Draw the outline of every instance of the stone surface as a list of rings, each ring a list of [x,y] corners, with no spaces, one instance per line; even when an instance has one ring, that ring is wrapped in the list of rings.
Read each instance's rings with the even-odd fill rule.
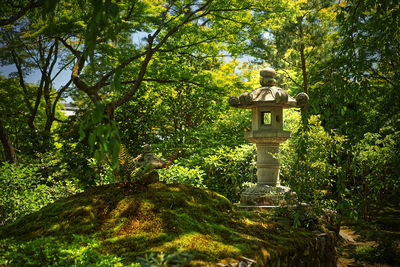
[[[242,93],[239,97],[233,96],[229,99],[229,104],[234,107],[252,109],[252,123],[251,130],[245,133],[245,139],[257,145],[257,186],[247,190],[242,194],[241,201],[244,205],[280,205],[284,203],[284,197],[290,190],[286,188],[280,187],[279,178],[280,165],[275,155],[279,152],[279,145],[290,137],[290,131],[283,131],[283,108],[288,108],[306,104],[308,100],[307,94],[303,93],[297,94],[296,100],[288,94],[287,91],[276,86],[276,81],[274,78],[276,75],[276,71],[269,67],[264,69],[260,70],[260,83],[262,87],[256,89],[251,92]]]
[[[241,194],[240,205],[256,205],[258,206],[263,205],[272,207],[277,206],[286,205],[286,196],[291,194],[290,188],[278,185],[279,186],[271,186],[263,184],[258,184],[254,187],[249,188]]]
[[[328,232],[316,234],[314,239],[309,243],[305,246],[301,248],[297,248],[293,249],[290,254],[282,255],[272,258],[266,262],[263,266],[280,267],[289,267],[293,266],[300,267],[307,267],[311,266],[316,267],[336,267],[337,255],[336,249],[337,237],[334,232]]]
[[[260,70],[260,76],[263,77],[272,77],[276,76],[276,72],[273,68],[269,67],[265,68]]]
[[[145,145],[143,149],[143,153],[134,158],[134,161],[137,167],[143,167],[149,165],[147,164],[151,164],[154,168],[155,169],[160,169],[164,167],[165,165],[165,161],[164,161],[151,152],[151,146],[147,145]]]
[[[309,97],[306,93],[299,93],[296,97],[296,101],[298,106],[304,106],[308,103]]]
[[[339,234],[340,238],[346,242],[349,243],[355,243],[355,241],[350,235],[343,231],[340,231]]]
[[[271,106],[278,106],[286,108],[292,107],[296,107],[297,105],[296,99],[290,96],[284,89],[274,86],[276,80],[272,79],[273,81],[269,80],[262,83],[268,86],[258,88],[251,92],[242,93],[239,97],[233,96],[230,97],[229,104],[234,107],[241,108],[245,108],[249,109],[258,106],[264,106],[267,104]]]
[[[137,182],[135,183],[146,185],[154,183],[159,181],[159,176],[155,169],[162,169],[165,165],[165,161],[164,161],[151,152],[151,146],[145,145],[143,149],[143,153],[134,158],[133,161],[136,168],[130,172],[131,180]]]

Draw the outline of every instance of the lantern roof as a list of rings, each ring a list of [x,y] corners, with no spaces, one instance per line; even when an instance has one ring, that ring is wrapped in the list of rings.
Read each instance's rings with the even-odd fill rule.
[[[275,70],[269,67],[264,69],[260,70],[260,83],[262,87],[258,88],[251,92],[242,93],[239,97],[235,96],[231,96],[229,100],[229,104],[234,107],[240,108],[267,107],[281,107],[283,108],[298,107],[302,106],[306,104],[308,100],[308,95],[304,93],[300,93],[294,98],[289,95],[286,90],[283,89],[276,86],[276,82],[275,78],[276,74]]]

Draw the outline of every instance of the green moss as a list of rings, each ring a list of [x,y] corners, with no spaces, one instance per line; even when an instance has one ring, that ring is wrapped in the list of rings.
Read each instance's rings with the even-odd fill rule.
[[[311,240],[312,234],[299,229],[294,230],[272,221],[266,213],[256,212],[237,211],[226,198],[211,191],[193,188],[183,185],[167,185],[160,182],[138,189],[120,187],[116,184],[91,188],[82,193],[58,201],[42,209],[11,224],[0,228],[0,239],[12,238],[19,242],[24,242],[45,236],[53,237],[72,242],[71,236],[78,235],[94,240],[98,245],[95,249],[104,254],[116,255],[128,263],[133,262],[139,256],[152,252],[187,252],[194,255],[193,262],[205,265],[218,262],[231,262],[239,259],[243,256],[264,261],[298,246],[302,246]]]
[[[154,247],[155,251],[163,251],[174,252],[172,251],[189,252],[195,254],[197,258],[204,259],[208,261],[215,262],[221,259],[235,257],[241,253],[239,249],[231,245],[225,244],[219,241],[215,241],[211,235],[201,234],[197,232],[192,232],[179,236],[173,240],[165,243],[158,247]]]

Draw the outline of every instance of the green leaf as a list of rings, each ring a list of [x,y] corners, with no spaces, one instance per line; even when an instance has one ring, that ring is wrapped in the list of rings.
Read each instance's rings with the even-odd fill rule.
[[[121,81],[122,69],[117,69],[115,72],[113,82],[113,86],[116,91],[121,91]]]

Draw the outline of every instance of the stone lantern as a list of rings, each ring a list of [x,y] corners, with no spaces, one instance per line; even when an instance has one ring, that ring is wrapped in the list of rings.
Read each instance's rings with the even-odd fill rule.
[[[291,133],[283,130],[283,109],[302,106],[306,104],[308,100],[307,94],[303,93],[298,94],[295,99],[288,94],[285,90],[276,86],[276,81],[274,78],[276,74],[275,70],[271,68],[265,68],[260,71],[260,83],[262,87],[258,88],[251,92],[242,93],[239,97],[233,96],[229,99],[229,104],[234,107],[239,108],[252,109],[252,121],[251,130],[245,133],[245,138],[250,142],[256,144],[257,152],[257,185],[246,190],[241,196],[241,205],[263,205],[274,206],[281,205],[284,200],[284,195],[290,191],[287,187],[280,186],[279,179],[279,175],[280,165],[278,159],[274,156],[278,153],[280,143],[288,139]]]

